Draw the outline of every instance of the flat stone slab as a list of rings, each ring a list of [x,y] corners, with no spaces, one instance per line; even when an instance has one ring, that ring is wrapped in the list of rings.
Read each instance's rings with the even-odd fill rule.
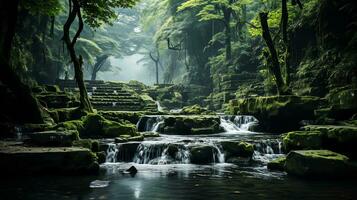
[[[85,174],[96,173],[99,169],[96,156],[88,149],[76,147],[33,147],[25,146],[20,142],[0,142],[0,173],[3,174],[65,174]]]

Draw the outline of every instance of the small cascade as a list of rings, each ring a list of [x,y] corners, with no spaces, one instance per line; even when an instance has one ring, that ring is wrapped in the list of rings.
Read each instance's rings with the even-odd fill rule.
[[[160,125],[164,123],[164,118],[161,116],[148,116],[140,118],[140,119],[137,124],[137,129],[142,132],[146,132],[150,131],[153,132],[157,132],[160,127]]]
[[[157,105],[157,109],[159,112],[163,112],[164,110],[159,101],[155,101],[156,105]]]
[[[219,144],[214,143],[210,143],[215,150],[213,153],[213,159],[214,163],[224,163],[225,161],[225,155],[224,155],[222,146]],[[217,161],[216,159],[217,157]]]
[[[257,123],[258,121],[255,117],[246,115],[238,115],[236,116],[224,115],[220,117],[221,123],[221,127],[227,132],[247,131],[249,131],[250,126],[254,123]]]
[[[117,145],[118,144],[111,143],[109,145],[108,143],[108,148],[106,154],[106,162],[109,163],[113,163],[117,162],[117,156],[119,151]]]
[[[17,141],[21,141],[23,137],[23,132],[21,127],[17,126],[15,126],[15,133],[16,139]]]
[[[143,142],[138,146],[135,157],[134,158],[134,162],[140,164],[157,164],[161,165],[166,164],[185,164],[189,163],[189,156],[190,154],[188,149],[186,145],[180,144],[157,143],[149,142]]]
[[[276,158],[283,154],[282,153],[281,145],[281,141],[277,139],[270,139],[266,140],[258,141],[255,143],[255,150],[253,155],[253,159],[257,161],[262,161],[260,162],[266,163],[275,158]]]

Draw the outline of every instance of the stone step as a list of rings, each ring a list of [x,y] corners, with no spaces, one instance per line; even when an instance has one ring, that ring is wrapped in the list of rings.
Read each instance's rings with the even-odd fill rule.
[[[94,95],[90,97],[92,98],[90,99],[99,101],[104,100],[113,100],[117,101],[124,100],[136,100],[140,101],[141,99],[134,96],[98,96]]]
[[[97,109],[103,111],[140,111],[142,110],[142,106],[114,106],[116,107],[110,106],[93,106]]]
[[[96,91],[93,93],[92,91],[92,95],[95,96],[134,96],[130,93],[126,92],[116,92],[118,93],[110,92],[100,92]]]

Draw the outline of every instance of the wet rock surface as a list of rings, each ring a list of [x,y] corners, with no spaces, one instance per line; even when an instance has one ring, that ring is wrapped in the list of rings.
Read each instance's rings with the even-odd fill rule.
[[[18,142],[0,142],[0,149],[0,171],[4,175],[37,174],[51,174],[55,175],[60,174],[90,174],[97,173],[99,169],[99,166],[97,162],[97,158],[89,149],[74,147],[28,147]]]

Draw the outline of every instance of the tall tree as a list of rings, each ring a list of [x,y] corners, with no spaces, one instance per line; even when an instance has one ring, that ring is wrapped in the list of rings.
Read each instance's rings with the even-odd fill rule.
[[[87,91],[84,83],[83,76],[83,71],[82,67],[83,63],[83,58],[79,55],[76,54],[75,47],[76,42],[82,31],[84,26],[84,21],[91,27],[95,28],[99,27],[103,24],[110,23],[117,17],[115,12],[113,9],[116,7],[130,7],[134,6],[137,0],[69,0],[69,14],[66,22],[63,27],[63,33],[64,31],[63,39],[66,45],[72,61],[74,68],[75,74],[75,78],[80,91],[80,108],[85,111],[89,112],[93,112],[93,109],[88,97]],[[71,39],[70,34],[70,29],[76,18],[77,18],[78,22],[78,27],[75,34]]]
[[[267,20],[268,20],[268,13],[263,12],[259,14],[261,25],[263,38],[265,41],[270,53],[270,59],[269,59],[272,63],[267,65],[273,74],[279,95],[284,95],[289,94],[289,90],[283,79],[280,65],[277,52],[272,38],[270,32]]]

